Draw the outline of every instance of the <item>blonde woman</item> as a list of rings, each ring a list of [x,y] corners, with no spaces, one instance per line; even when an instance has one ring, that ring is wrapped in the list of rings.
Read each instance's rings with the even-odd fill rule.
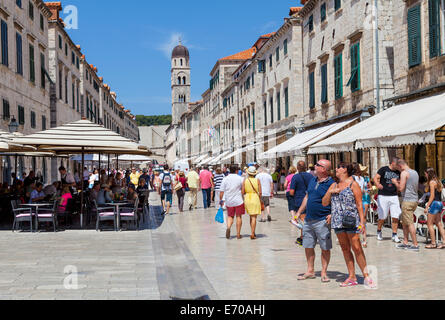
[[[261,203],[260,196],[262,193],[261,184],[259,180],[255,178],[257,174],[256,168],[252,166],[247,171],[248,176],[245,180],[242,186],[242,194],[244,197],[244,202],[246,211],[250,217],[251,230],[252,228],[251,240],[256,240],[256,229],[257,217],[261,215]]]

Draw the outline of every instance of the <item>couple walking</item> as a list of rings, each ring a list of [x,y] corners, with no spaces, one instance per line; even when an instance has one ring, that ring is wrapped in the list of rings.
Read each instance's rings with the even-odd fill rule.
[[[365,278],[365,284],[370,288],[375,288],[375,284],[369,275],[365,255],[360,240],[360,233],[364,232],[366,225],[362,202],[362,192],[360,187],[353,177],[354,169],[353,164],[341,163],[336,170],[337,184],[330,175],[331,162],[327,160],[320,160],[316,165],[316,177],[311,180],[308,186],[307,194],[297,213],[297,220],[306,209],[306,217],[303,232],[303,247],[305,248],[308,268],[306,273],[299,276],[298,280],[315,279],[314,263],[315,259],[315,247],[318,241],[322,250],[322,263],[321,282],[326,283],[330,282],[327,272],[331,257],[332,243],[331,228],[333,228],[338,238],[350,276],[342,283],[340,287],[350,287],[358,285],[355,270],[355,261],[359,266]]]
[[[257,218],[262,212],[261,198],[262,190],[260,180],[255,178],[257,174],[256,167],[250,167],[247,171],[247,176],[245,179],[237,174],[239,169],[235,166],[230,167],[230,174],[222,181],[220,192],[220,198],[226,201],[220,200],[220,206],[226,205],[228,213],[228,221],[227,225],[226,238],[230,239],[232,225],[236,216],[237,239],[241,239],[242,216],[247,212],[250,216],[251,234],[251,239],[256,240],[256,230]]]

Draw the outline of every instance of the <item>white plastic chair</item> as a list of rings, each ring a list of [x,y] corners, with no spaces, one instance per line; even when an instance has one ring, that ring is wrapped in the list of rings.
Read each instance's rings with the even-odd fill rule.
[[[372,224],[375,224],[376,222],[376,215],[378,215],[378,204],[376,200],[372,197],[371,200],[371,204],[369,205],[368,214],[367,212],[368,217],[367,217],[369,222]],[[372,208],[375,206],[377,209]]]
[[[427,214],[424,213],[424,208],[420,207],[417,207],[416,211],[414,213],[415,218],[416,216],[416,221],[415,225],[416,233],[418,230],[420,234],[423,235],[422,229],[425,224],[421,224],[423,225],[419,228],[419,220],[421,216],[422,216],[426,217],[425,221],[427,218]]]

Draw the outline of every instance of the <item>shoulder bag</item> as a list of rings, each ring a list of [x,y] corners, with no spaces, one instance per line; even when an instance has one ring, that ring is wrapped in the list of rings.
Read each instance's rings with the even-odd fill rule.
[[[355,216],[354,218],[354,214],[349,211],[345,210],[340,199],[339,195],[338,194],[339,199],[338,200],[343,213],[344,214],[342,222],[343,228],[348,229],[352,229],[356,228],[356,223],[357,221]],[[338,184],[336,184],[336,187],[338,187]],[[353,183],[352,183],[350,187],[351,188]]]

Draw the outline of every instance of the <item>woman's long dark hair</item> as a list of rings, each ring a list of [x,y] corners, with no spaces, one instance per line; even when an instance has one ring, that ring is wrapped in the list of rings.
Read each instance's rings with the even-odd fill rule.
[[[435,168],[427,168],[426,172],[428,181],[427,180],[426,192],[430,192],[430,183],[431,181],[435,181],[437,185],[437,187],[436,187],[439,192],[442,192],[443,186],[441,182],[440,182],[434,169]]]
[[[338,166],[339,168],[343,168],[347,169],[348,178],[354,175],[355,173],[355,168],[353,164],[344,162],[341,162]]]

